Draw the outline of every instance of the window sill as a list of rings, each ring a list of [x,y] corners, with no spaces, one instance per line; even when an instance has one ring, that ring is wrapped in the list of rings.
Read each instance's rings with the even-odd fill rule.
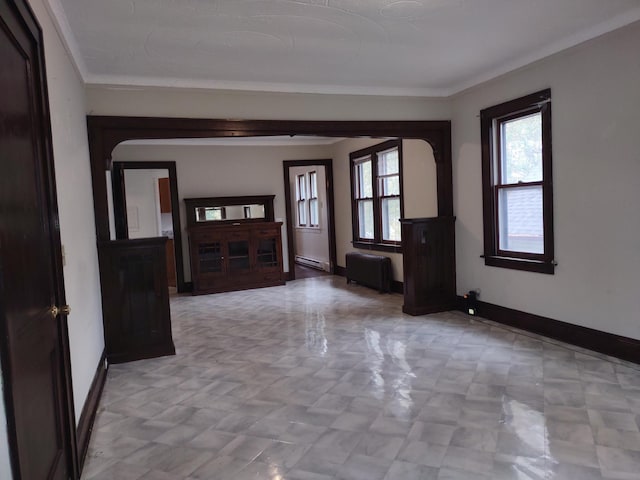
[[[524,259],[511,257],[495,256],[490,256],[484,255],[485,265],[524,271],[526,271],[547,274],[554,274],[555,266],[554,262]]]
[[[368,242],[356,241],[352,241],[353,247],[360,249],[367,250],[380,251],[396,253],[402,253],[402,246],[399,244],[389,244]]]

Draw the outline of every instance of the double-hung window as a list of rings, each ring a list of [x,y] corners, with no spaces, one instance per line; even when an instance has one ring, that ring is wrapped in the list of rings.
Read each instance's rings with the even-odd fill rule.
[[[366,248],[379,249],[395,248],[400,244],[401,238],[399,220],[402,216],[403,209],[402,192],[402,163],[401,140],[391,140],[375,146],[350,153],[351,172],[353,235],[354,246]]]
[[[317,185],[317,171],[311,171],[296,176],[296,191],[297,213],[297,227],[304,227],[319,228],[319,205]]]
[[[553,274],[554,270],[553,217],[551,146],[551,100],[550,89],[495,106],[481,111],[484,235],[484,258],[487,265]]]

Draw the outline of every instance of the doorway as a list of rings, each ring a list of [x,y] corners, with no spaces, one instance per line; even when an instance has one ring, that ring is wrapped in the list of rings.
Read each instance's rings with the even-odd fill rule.
[[[27,4],[22,1],[0,0],[0,89],[3,93],[0,101],[0,187],[0,350],[4,399],[0,404],[6,420],[12,474],[14,478],[64,480],[77,477],[76,439],[67,326],[68,308],[65,304],[65,296],[50,126],[41,31]]]
[[[164,236],[168,238],[166,246],[168,285],[171,292],[174,288],[179,292],[186,291],[183,268],[182,237],[181,233],[177,183],[176,163],[171,161],[151,161],[147,162],[113,162],[112,181],[116,238],[121,239],[147,238]]]
[[[289,280],[293,280],[300,275],[309,277],[312,272],[303,270],[310,267],[330,273],[334,273],[336,264],[336,250],[332,159],[323,159],[319,160],[292,160],[283,162],[287,227],[287,238],[289,258]],[[299,264],[303,268],[296,268]]]

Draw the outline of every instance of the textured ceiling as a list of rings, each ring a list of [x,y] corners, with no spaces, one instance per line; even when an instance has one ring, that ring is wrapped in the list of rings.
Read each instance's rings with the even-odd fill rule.
[[[72,51],[78,54],[88,83],[143,85],[167,85],[280,91],[366,93],[421,95],[447,95],[636,20],[640,19],[640,1],[633,0],[48,0]]]

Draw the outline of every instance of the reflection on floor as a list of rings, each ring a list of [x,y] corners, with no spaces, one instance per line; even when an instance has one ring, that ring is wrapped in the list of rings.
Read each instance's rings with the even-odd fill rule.
[[[295,278],[298,279],[311,278],[330,275],[327,272],[306,266],[295,263]]]
[[[384,295],[357,285],[346,285],[343,278],[324,276],[290,282],[285,286],[206,296],[171,298],[177,356],[111,366],[82,479],[230,479],[311,480],[347,479],[380,480],[447,479],[640,479],[640,371],[636,367],[520,333],[455,312],[413,318],[401,313],[402,296]]]

